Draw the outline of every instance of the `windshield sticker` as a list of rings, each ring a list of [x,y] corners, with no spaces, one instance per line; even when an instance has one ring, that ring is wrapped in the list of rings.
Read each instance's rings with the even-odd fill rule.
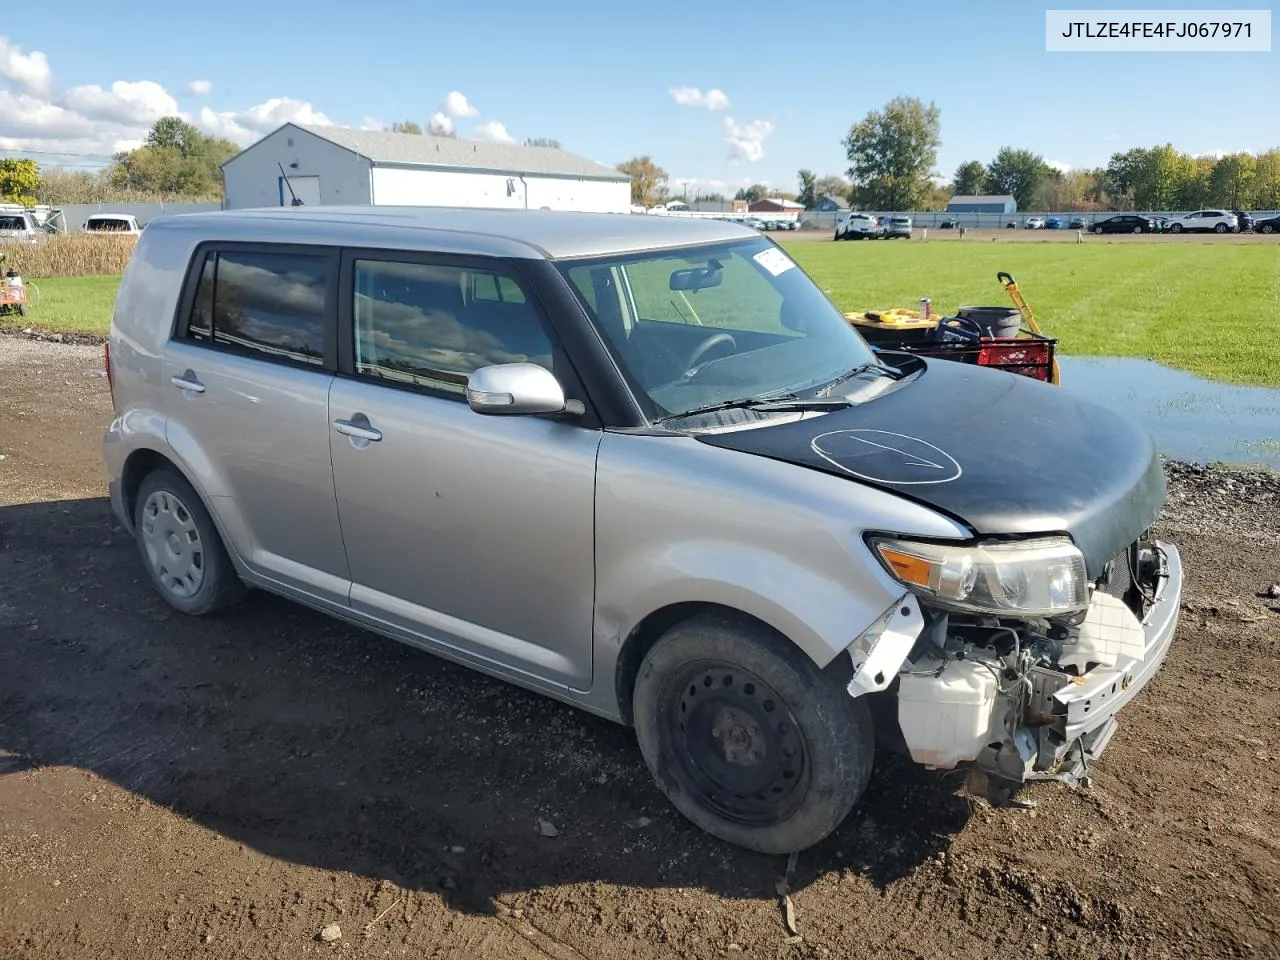
[[[943,450],[921,439],[897,433],[871,429],[844,429],[821,434],[811,441],[811,449],[826,461],[844,472],[871,482],[911,485],[936,484],[954,481],[962,475],[962,469],[957,461]]]
[[[771,247],[754,255],[753,259],[773,275],[777,276],[789,269],[793,268],[797,265],[780,249],[775,247]]]

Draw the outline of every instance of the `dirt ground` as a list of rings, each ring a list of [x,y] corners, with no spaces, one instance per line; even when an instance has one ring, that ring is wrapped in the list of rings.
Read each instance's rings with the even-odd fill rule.
[[[97,442],[110,410],[98,347],[0,338],[0,958],[286,958],[307,956],[473,958],[1067,958],[1280,956],[1280,600],[1264,596],[1280,578],[1280,476],[1174,468],[1163,532],[1181,546],[1189,575],[1181,627],[1164,669],[1129,708],[1087,791],[1040,783],[1025,793],[1035,809],[995,808],[963,799],[950,779],[884,760],[865,799],[835,836],[799,857],[790,894],[800,939],[788,935],[775,885],[786,863],[724,846],[685,823],[652,787],[629,731],[265,595],[221,620],[191,620],[169,612],[144,581],[135,548],[110,517]],[[318,931],[337,923],[341,938],[323,943]]]

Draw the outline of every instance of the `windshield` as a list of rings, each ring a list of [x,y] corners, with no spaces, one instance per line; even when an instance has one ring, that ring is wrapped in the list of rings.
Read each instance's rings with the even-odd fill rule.
[[[604,336],[614,356],[650,419],[669,417],[711,404],[740,399],[814,393],[844,372],[875,359],[874,353],[823,292],[781,249],[764,237],[726,243],[562,262],[557,265]]]

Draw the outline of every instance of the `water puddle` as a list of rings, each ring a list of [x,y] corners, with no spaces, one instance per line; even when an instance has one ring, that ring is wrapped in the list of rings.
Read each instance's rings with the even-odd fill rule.
[[[1062,375],[1061,389],[1077,394],[1137,419],[1150,431],[1160,452],[1171,458],[1196,463],[1221,461],[1233,464],[1260,466],[1280,471],[1280,389],[1238,386],[1209,380],[1149,361],[1136,359],[1059,356]]]

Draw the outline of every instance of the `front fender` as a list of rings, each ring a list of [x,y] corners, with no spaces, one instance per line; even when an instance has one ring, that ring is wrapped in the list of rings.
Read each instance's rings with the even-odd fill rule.
[[[668,545],[659,550],[630,554],[625,561],[608,571],[598,584],[597,635],[626,639],[648,615],[679,603],[708,603],[734,609],[768,624],[801,649],[818,667],[825,667],[901,594],[875,581],[857,590],[828,572],[764,549],[750,549],[740,542],[701,540]]]

